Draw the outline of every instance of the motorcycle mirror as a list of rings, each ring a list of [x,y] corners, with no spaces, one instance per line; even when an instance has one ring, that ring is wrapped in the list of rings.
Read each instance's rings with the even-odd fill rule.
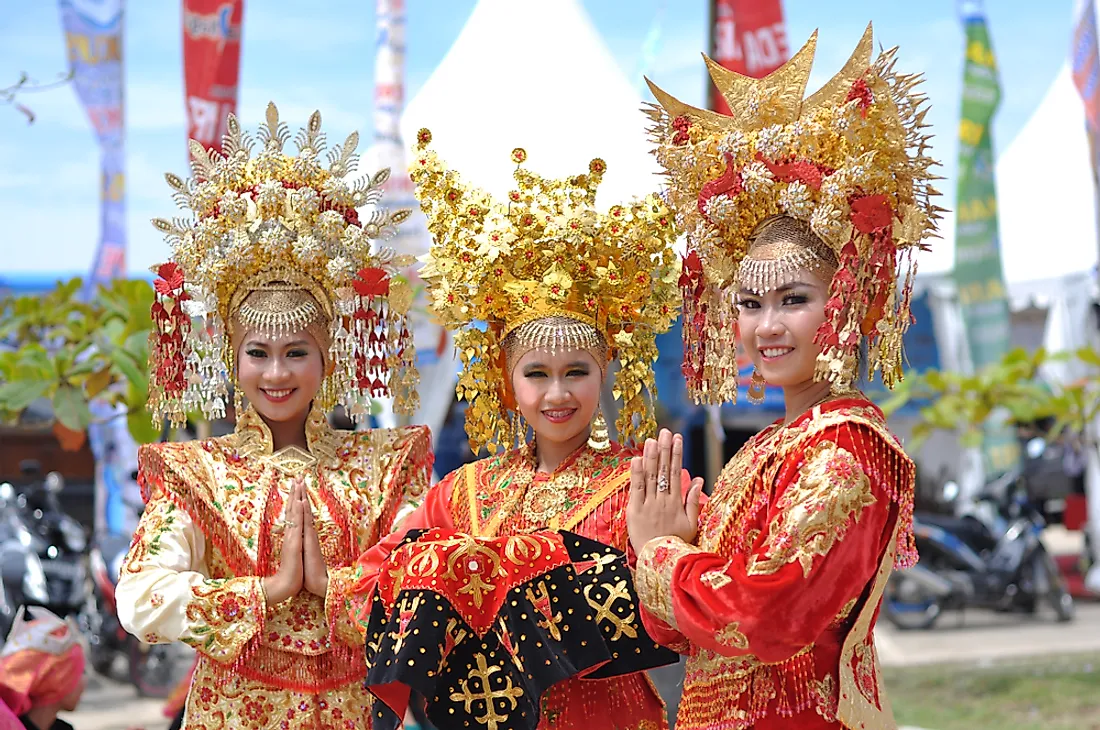
[[[60,473],[55,471],[53,471],[46,475],[44,482],[44,487],[47,492],[53,494],[58,494],[64,489],[64,479]]]
[[[1046,443],[1044,439],[1036,437],[1031,439],[1027,442],[1026,448],[1027,454],[1030,459],[1037,459],[1042,456],[1046,449]]]
[[[942,494],[945,502],[952,502],[958,497],[960,490],[959,485],[954,481],[947,481],[943,486]]]

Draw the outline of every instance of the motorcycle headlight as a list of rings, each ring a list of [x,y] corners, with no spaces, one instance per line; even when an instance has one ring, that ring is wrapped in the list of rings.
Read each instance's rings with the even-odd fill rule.
[[[59,527],[68,549],[73,552],[83,552],[87,544],[86,536],[82,527],[72,519],[64,519],[60,522]]]
[[[28,552],[25,556],[26,557],[22,591],[26,599],[33,603],[48,604],[49,598],[45,575],[39,558],[36,554]]]
[[[128,553],[125,550],[115,555],[110,564],[110,577],[117,586],[117,584],[121,574],[122,568]]]

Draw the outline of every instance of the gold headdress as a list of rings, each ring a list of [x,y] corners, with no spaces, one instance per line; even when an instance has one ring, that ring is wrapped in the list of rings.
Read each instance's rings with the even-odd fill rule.
[[[456,342],[464,367],[456,393],[469,401],[466,425],[472,449],[504,447],[517,436],[520,421],[509,393],[504,347],[519,338],[525,349],[564,349],[576,347],[616,354],[621,364],[613,392],[624,402],[616,426],[621,440],[645,436],[654,430],[649,399],[656,392],[652,367],[657,355],[654,337],[669,328],[678,311],[677,273],[672,245],[677,234],[671,212],[657,196],[612,207],[606,215],[594,211],[595,194],[606,166],[601,159],[591,161],[588,172],[561,180],[547,179],[517,166],[516,185],[505,201],[497,201],[481,189],[464,184],[429,148],[431,132],[420,130],[411,168],[417,196],[427,217],[433,243],[421,274],[430,287],[432,307],[446,327],[457,330]],[[526,151],[515,149],[511,160],[519,166],[526,160]],[[484,330],[471,326],[477,322],[487,323]]]
[[[259,134],[260,150],[252,157],[253,143],[230,115],[222,155],[191,141],[193,180],[166,175],[178,205],[193,212],[192,220],[153,221],[172,247],[173,261],[158,267],[150,355],[150,407],[155,419],[182,423],[188,412],[201,410],[208,417],[223,417],[227,387],[235,370],[233,339],[248,329],[278,336],[305,329],[311,332],[326,353],[326,376],[316,400],[323,410],[341,402],[355,421],[369,414],[370,397],[393,395],[397,412],[410,413],[416,406],[417,372],[406,316],[412,297],[406,282],[394,274],[411,261],[387,248],[372,252],[373,241],[391,237],[410,211],[385,212],[377,207],[389,170],[351,183],[343,178],[356,170],[358,135],[354,133],[327,154],[327,168],[319,163],[326,144],[318,111],[296,137],[297,157],[282,151],[290,135],[272,103]],[[367,220],[361,220],[356,207],[373,206]]]
[[[696,402],[719,403],[736,399],[736,288],[767,291],[799,267],[825,268],[832,273],[826,322],[816,337],[822,349],[815,376],[844,389],[855,380],[861,339],[868,337],[869,373],[880,370],[885,385],[892,386],[901,376],[901,338],[910,321],[909,302],[915,267],[913,253],[924,237],[934,234],[940,209],[930,203],[933,160],[926,156],[929,137],[924,134],[925,96],[913,92],[920,75],[900,75],[894,71],[896,49],[884,52],[873,63],[870,25],[848,63],[821,90],[803,100],[816,46],[816,35],[782,67],[761,80],[737,75],[705,57],[713,80],[733,111],[726,115],[685,105],[649,82],[658,103],[649,110],[658,160],[667,171],[670,200],[690,241],[681,282],[684,293],[685,376]],[[776,217],[802,223],[798,226],[776,225]],[[898,286],[898,265],[907,268],[902,285]],[[773,239],[757,252],[756,239]],[[790,246],[777,243],[784,233]]]

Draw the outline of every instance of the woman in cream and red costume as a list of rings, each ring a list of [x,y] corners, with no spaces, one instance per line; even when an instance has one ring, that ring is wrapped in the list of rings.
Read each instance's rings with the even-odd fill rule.
[[[184,641],[199,654],[185,706],[184,727],[191,729],[369,728],[370,695],[361,687],[366,670],[361,637],[348,615],[344,591],[356,557],[389,531],[406,496],[419,494],[427,486],[431,457],[427,427],[341,431],[330,426],[327,413],[339,402],[354,420],[368,413],[372,396],[395,395],[395,409],[406,412],[415,407],[413,355],[405,320],[412,292],[394,274],[404,263],[389,250],[371,251],[408,213],[374,210],[361,218],[358,208],[378,203],[386,173],[352,182],[357,134],[334,148],[323,166],[324,138],[316,112],[296,138],[297,156],[283,151],[290,134],[271,104],[256,148],[230,116],[223,156],[192,142],[194,180],[167,177],[178,202],[193,213],[192,221],[155,221],[172,246],[173,261],[159,268],[151,350],[150,406],[156,421],[181,422],[191,410],[222,417],[229,386],[249,404],[237,403],[235,432],[219,438],[142,446],[138,473],[147,505],[120,575],[117,592],[120,622],[144,643]]]
[[[690,241],[681,281],[684,292],[685,376],[699,403],[733,401],[737,385],[736,350],[738,337],[755,365],[749,400],[767,385],[783,388],[787,415],[752,438],[725,467],[696,523],[682,504],[679,480],[669,478],[679,468],[678,438],[664,432],[634,461],[628,521],[631,541],[639,555],[636,581],[645,623],[656,640],[689,655],[677,729],[896,728],[882,682],[872,634],[887,577],[894,566],[909,566],[917,559],[911,531],[914,467],[877,408],[856,389],[860,359],[890,387],[901,377],[901,339],[909,321],[914,257],[937,220],[922,121],[924,99],[913,91],[920,78],[894,72],[894,50],[873,59],[870,26],[851,59],[820,91],[804,99],[817,36],[780,69],[760,80],[739,76],[709,61],[712,77],[732,110],[729,116],[686,106],[654,86],[653,132],[659,160],[668,173],[669,198]]]

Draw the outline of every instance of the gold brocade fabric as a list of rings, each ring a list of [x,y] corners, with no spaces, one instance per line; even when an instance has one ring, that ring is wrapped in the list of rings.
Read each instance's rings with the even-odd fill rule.
[[[141,447],[139,457],[140,479],[148,504],[122,572],[118,590],[121,620],[128,630],[150,643],[181,640],[198,650],[200,659],[186,704],[186,728],[260,730],[279,728],[368,728],[369,697],[360,686],[365,673],[362,642],[344,603],[344,586],[357,556],[389,531],[402,500],[420,495],[427,485],[431,462],[430,438],[425,427],[349,432],[333,430],[319,411],[311,412],[307,426],[308,449],[292,448],[272,453],[270,431],[251,409],[243,414],[233,435],[208,440]],[[296,479],[304,479],[330,578],[329,597],[304,592],[273,606],[267,604],[258,577],[276,573],[282,544],[284,502]]]

